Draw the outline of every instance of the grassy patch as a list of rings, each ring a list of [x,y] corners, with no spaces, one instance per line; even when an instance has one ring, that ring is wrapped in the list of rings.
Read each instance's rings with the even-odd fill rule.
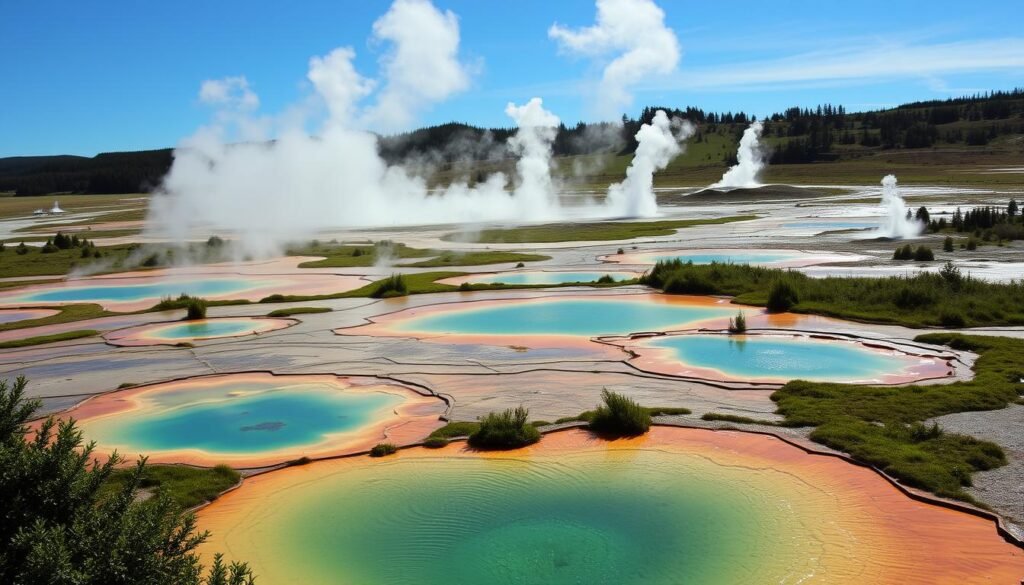
[[[923,273],[912,276],[895,276],[880,278],[812,278],[797,272],[746,265],[724,264],[695,265],[674,260],[658,263],[641,282],[669,293],[682,294],[732,294],[736,303],[765,306],[774,311],[786,310],[856,320],[898,324],[913,327],[933,326],[960,327],[1024,324],[1024,282],[990,283],[963,275],[949,264],[939,273]]]
[[[551,260],[551,256],[500,251],[475,251],[460,253],[446,251],[433,258],[412,263],[398,264],[403,267],[435,267],[487,265],[492,264],[529,262]]]
[[[963,488],[971,486],[971,473],[1005,465],[1005,456],[999,446],[993,443],[924,426],[922,421],[950,413],[1001,409],[1024,395],[1024,368],[1019,359],[1024,353],[1024,340],[954,334],[929,334],[916,337],[916,341],[978,352],[974,380],[944,385],[892,387],[879,387],[793,381],[771,395],[786,426],[816,426],[810,438],[880,468],[908,485],[930,491],[945,497],[973,501]]]
[[[26,338],[2,342],[0,342],[0,349],[11,349],[77,339],[96,336],[100,333],[95,330],[75,330],[53,334]]]
[[[302,314],[314,314],[330,312],[333,310],[327,307],[294,307],[290,308],[273,310],[266,315],[269,317],[287,317]]]
[[[236,471],[225,465],[220,465],[213,468],[206,469],[175,465],[146,465],[139,488],[165,493],[180,505],[187,509],[216,499],[222,492],[238,483],[240,476]],[[120,469],[113,472],[101,489],[104,495],[114,495],[122,490],[135,469]]]
[[[481,425],[477,422],[467,422],[450,422],[444,426],[432,432],[428,438],[449,439],[457,437],[468,436],[476,432]]]
[[[401,275],[406,288],[406,294],[419,294],[457,291],[459,287],[438,283],[434,281],[465,275],[461,272],[425,272],[414,274],[405,274]],[[290,295],[274,294],[260,300],[261,303],[294,302],[324,300],[343,298],[361,298],[372,297],[387,279],[383,279],[368,284],[355,290],[338,293],[319,295]]]
[[[442,239],[448,241],[475,241],[485,243],[550,243],[572,241],[591,241],[624,240],[640,237],[647,237],[671,235],[680,229],[696,226],[721,224],[756,219],[755,215],[746,215],[707,219],[628,222],[616,222],[564,223],[522,227],[485,229],[479,232],[458,232],[445,235]]]
[[[100,253],[99,257],[83,258],[83,252],[80,248],[58,249],[45,254],[41,247],[29,246],[26,253],[18,254],[15,245],[8,244],[6,249],[0,255],[0,273],[7,277],[27,277],[55,275],[64,275],[77,268],[85,268],[97,264],[103,266],[104,271],[116,271],[118,266],[128,257],[136,247],[132,245],[124,245],[96,247],[91,250],[91,254]]]
[[[311,242],[305,246],[288,249],[287,254],[293,256],[323,256],[323,259],[300,263],[299,268],[352,267],[365,267],[372,266],[385,259],[391,260],[413,258],[425,258],[436,254],[435,251],[412,248],[400,243],[395,243],[388,241],[383,241],[372,244],[358,245]]]
[[[673,415],[687,415],[692,413],[691,409],[680,407],[645,407],[641,406],[651,417],[664,415],[668,416]],[[554,424],[562,424],[572,422],[591,422],[597,410],[588,410],[574,416],[558,418]]]
[[[514,449],[535,443],[540,440],[540,434],[536,427],[528,423],[528,410],[521,406],[516,408],[511,408],[501,412],[493,412],[480,419],[479,426],[476,431],[469,435],[468,444],[476,449],[499,450]]]
[[[750,418],[745,416],[729,414],[708,412],[701,416],[701,419],[707,421],[719,421],[743,424],[774,425],[775,423],[767,420]]]
[[[13,322],[0,325],[0,331],[5,331],[19,329],[52,325],[109,316],[114,314],[103,309],[99,304],[75,304],[56,307],[46,307],[59,311],[58,314],[47,317]]]

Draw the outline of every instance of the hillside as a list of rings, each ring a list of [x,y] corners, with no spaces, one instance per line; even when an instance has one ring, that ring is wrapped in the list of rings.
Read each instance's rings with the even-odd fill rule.
[[[1024,88],[952,99],[916,102],[885,110],[849,113],[841,106],[827,104],[811,108],[795,107],[765,118],[764,142],[769,150],[770,165],[763,179],[773,183],[874,183],[883,173],[896,172],[902,182],[1003,185],[1020,184],[1020,175],[998,169],[1021,166],[1024,153]],[[680,109],[662,106],[646,107],[636,119],[624,117],[621,128],[605,123],[560,127],[554,146],[558,173],[568,185],[583,187],[604,185],[622,178],[636,145],[632,137],[641,124],[650,120],[658,108],[698,124],[698,133],[689,141],[687,151],[656,177],[659,186],[701,185],[716,180],[735,159],[735,150],[741,134],[753,118],[742,112],[715,113],[693,108]],[[172,161],[171,149],[134,152],[104,153],[91,158],[66,155],[0,158],[0,191],[24,195],[56,193],[124,193],[146,191],[157,185]],[[380,152],[390,162],[411,161],[415,168],[431,169],[430,182],[443,185],[454,180],[480,181],[490,172],[501,170],[511,174],[514,165],[503,146],[514,128],[485,129],[461,123],[451,123],[380,138]]]

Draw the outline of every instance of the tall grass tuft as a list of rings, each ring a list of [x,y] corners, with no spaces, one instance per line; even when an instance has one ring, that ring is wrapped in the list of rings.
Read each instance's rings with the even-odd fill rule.
[[[515,408],[511,408],[499,413],[492,412],[480,419],[478,429],[469,436],[468,441],[469,445],[477,449],[498,450],[513,449],[521,447],[537,442],[540,438],[540,434],[534,426],[528,423],[529,410],[520,406]]]
[[[649,430],[651,423],[651,416],[648,410],[642,407],[635,401],[623,395],[604,389],[602,393],[603,404],[596,408],[589,422],[590,429],[600,435],[612,437],[633,436],[644,434]]]
[[[408,294],[408,288],[403,276],[400,274],[393,274],[393,275],[381,281],[377,288],[369,295],[373,298],[390,298],[404,296]]]

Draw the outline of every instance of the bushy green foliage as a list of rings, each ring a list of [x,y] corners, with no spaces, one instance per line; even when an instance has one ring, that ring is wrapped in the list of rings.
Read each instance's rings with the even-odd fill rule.
[[[598,278],[596,282],[599,284],[612,284],[616,282],[614,278],[609,274],[605,274]]]
[[[747,328],[745,316],[742,310],[740,310],[735,318],[730,318],[728,329],[729,333],[734,334],[741,334],[746,332]]]
[[[190,296],[185,304],[186,313],[185,320],[201,320],[206,318],[207,302],[203,299]]]
[[[1024,324],[1024,283],[1017,281],[1009,283],[993,283],[974,279],[949,265],[937,273],[924,272],[911,276],[895,276],[880,278],[856,278],[834,277],[815,279],[800,273],[756,266],[727,264],[694,265],[677,262],[663,262],[658,264],[641,280],[645,284],[671,292],[666,283],[689,279],[700,280],[708,286],[712,294],[734,295],[736,303],[765,306],[774,283],[784,281],[791,286],[798,300],[789,310],[850,319],[899,324],[913,327],[930,326],[951,326],[943,323],[942,316],[961,316],[965,326],[1005,325]]]
[[[373,298],[390,298],[408,295],[408,288],[402,275],[400,274],[393,274],[393,275],[379,282],[374,291],[370,296]]]
[[[944,252],[954,252],[954,242],[952,236],[946,236],[943,241],[943,248]]]
[[[380,443],[371,448],[369,455],[372,457],[382,457],[396,453],[398,449],[397,446],[391,443]]]
[[[433,436],[429,436],[423,443],[424,447],[433,449],[445,447],[449,444],[449,440],[445,438],[441,437]]]
[[[916,261],[932,261],[935,259],[933,251],[927,246],[921,245],[914,252],[913,259]]]
[[[1024,355],[1024,340],[954,334],[928,334],[916,337],[918,342],[946,345],[958,349],[980,353],[974,367],[975,376],[972,380],[943,385],[879,387],[792,381],[772,395],[787,426],[816,426],[810,438],[878,467],[909,485],[925,489],[946,497],[971,500],[962,488],[970,485],[970,473],[1005,465],[1005,455],[997,445],[970,437],[942,432],[937,426],[922,425],[923,421],[950,413],[1000,409],[1019,399],[1024,390],[1020,381],[1024,375],[1018,356]]]
[[[28,432],[27,424],[41,404],[25,398],[26,379],[20,377],[16,382],[0,381],[0,494],[0,582],[12,585],[239,585],[252,584],[253,577],[245,565],[216,562],[204,578],[196,548],[207,539],[207,533],[197,531],[195,517],[183,511],[170,497],[160,491],[147,501],[137,501],[135,496],[146,470],[144,459],[130,472],[121,490],[106,496],[102,490],[120,459],[116,456],[104,464],[93,460],[93,445],[84,443],[74,421],[45,420],[33,435]]]
[[[717,413],[709,412],[701,416],[701,419],[705,421],[714,421],[731,422],[741,424],[749,424],[774,425],[775,423],[766,420],[756,419],[749,417],[724,413]]]
[[[537,442],[540,438],[540,434],[534,426],[528,423],[528,410],[521,406],[516,408],[511,408],[501,412],[493,412],[480,419],[478,429],[469,436],[468,441],[469,445],[477,449],[498,450],[513,449],[521,447]]]
[[[910,244],[905,245],[897,248],[893,255],[894,260],[914,260],[914,250]]]
[[[774,282],[769,290],[766,307],[770,313],[786,312],[795,306],[799,301],[799,295],[794,286],[786,279],[780,278]]]
[[[647,432],[651,424],[651,416],[649,412],[635,401],[624,395],[604,389],[602,393],[603,404],[598,406],[594,411],[589,423],[589,428],[600,435],[612,437],[641,435]]]

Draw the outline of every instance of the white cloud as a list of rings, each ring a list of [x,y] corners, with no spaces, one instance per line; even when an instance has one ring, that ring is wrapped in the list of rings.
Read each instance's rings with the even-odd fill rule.
[[[577,30],[572,30],[557,24],[550,26],[549,34],[565,51],[602,59],[610,53],[616,53],[615,57],[605,64],[598,92],[598,113],[604,118],[613,118],[632,103],[631,87],[656,75],[668,74],[675,70],[680,58],[680,46],[675,33],[664,25],[664,12],[652,0],[597,0],[597,19],[595,25]]]
[[[441,12],[428,0],[396,0],[387,13],[373,24],[374,39],[393,43],[393,47],[381,60],[385,82],[376,102],[365,114],[367,125],[384,130],[405,129],[415,122],[418,112],[469,87],[470,76],[466,66],[458,58],[460,35],[458,17],[450,11]]]
[[[992,40],[910,44],[898,43],[859,43],[840,48],[810,52],[778,58],[743,62],[704,68],[689,68],[685,74],[661,78],[642,85],[644,90],[690,90],[785,89],[842,83],[867,82],[898,78],[920,79],[934,86],[934,79],[941,75],[976,73],[1003,70],[1013,71],[1024,68],[1024,37]]]
[[[349,122],[359,101],[373,91],[374,81],[363,78],[356,70],[352,62],[356,54],[351,47],[340,47],[323,57],[314,57],[310,59],[307,77],[325,103],[329,114],[329,123],[345,125]]]
[[[251,89],[245,76],[235,76],[220,79],[206,80],[201,83],[199,95],[200,102],[222,108],[226,108],[247,111],[255,110],[259,105],[259,98]]]

